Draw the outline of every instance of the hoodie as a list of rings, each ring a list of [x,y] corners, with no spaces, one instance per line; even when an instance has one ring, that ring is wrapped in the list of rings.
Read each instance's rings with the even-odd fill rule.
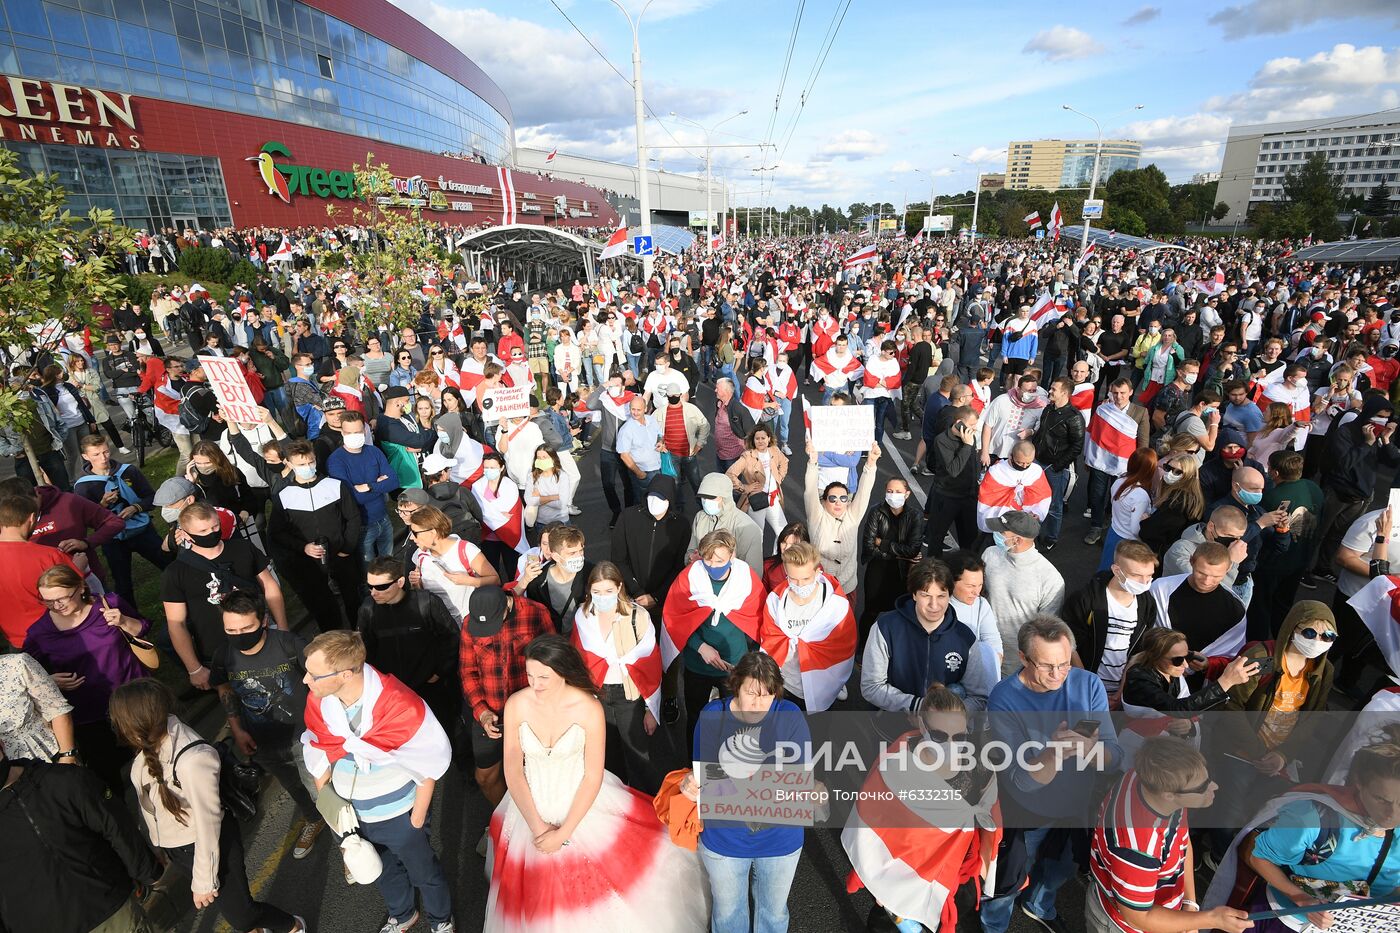
[[[711,532],[717,530],[726,530],[735,535],[737,546],[734,556],[754,568],[762,568],[762,533],[750,518],[738,510],[733,499],[733,483],[724,472],[712,472],[703,477],[698,490],[698,495],[716,497],[720,506],[720,513],[712,517],[702,509],[697,512],[693,520],[691,537],[687,546],[687,552],[696,551],[701,539]]]
[[[1170,576],[1191,572],[1190,560],[1198,545],[1205,542],[1205,521],[1190,525],[1182,534],[1180,538],[1168,548],[1163,559],[1161,576]],[[1232,562],[1221,585],[1233,587],[1239,572],[1239,564]]]
[[[1343,424],[1334,426],[1327,438],[1323,467],[1323,488],[1347,500],[1369,500],[1375,490],[1377,465],[1392,466],[1400,465],[1400,449],[1393,443],[1367,443],[1364,433],[1372,417],[1390,416],[1394,408],[1385,396],[1373,393],[1366,395],[1359,416]]]
[[[685,566],[688,534],[684,517],[677,506],[678,492],[675,479],[667,474],[658,474],[651,483],[647,494],[667,499],[671,504],[661,519],[656,519],[649,510],[646,501],[624,510],[612,532],[611,543],[611,558],[617,565],[623,577],[627,592],[635,596],[650,595],[659,607],[674,580]]]
[[[1273,658],[1274,664],[1271,670],[1231,689],[1223,711],[1249,714],[1220,717],[1208,735],[1214,736],[1217,750],[1227,750],[1238,756],[1256,760],[1271,750],[1261,735],[1279,687],[1285,652],[1297,629],[1314,620],[1328,623],[1335,631],[1336,623],[1332,610],[1324,603],[1314,600],[1303,600],[1294,604],[1283,622],[1275,641],[1254,642],[1245,646],[1242,655],[1254,659]],[[1332,687],[1334,670],[1327,652],[1306,662],[1302,677],[1307,691],[1298,714],[1326,710]],[[1299,758],[1314,736],[1314,727],[1324,727],[1325,717],[1298,715],[1284,740],[1272,748],[1288,760]],[[1218,661],[1213,660],[1210,670],[1218,677]]]
[[[1230,495],[1233,484],[1234,470],[1225,463],[1221,454],[1226,446],[1232,444],[1247,448],[1248,444],[1244,433],[1233,427],[1221,426],[1218,432],[1215,448],[1209,453],[1200,469],[1199,474],[1204,500],[1210,503]],[[1240,462],[1240,466],[1252,466],[1267,478],[1268,474],[1266,467],[1247,455]]]

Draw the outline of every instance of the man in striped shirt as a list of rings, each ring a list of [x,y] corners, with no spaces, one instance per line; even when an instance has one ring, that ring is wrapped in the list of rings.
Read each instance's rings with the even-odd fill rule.
[[[1090,866],[1093,881],[1086,895],[1085,918],[1088,933],[1174,933],[1210,929],[1238,933],[1251,927],[1247,912],[1225,907],[1201,912],[1196,900],[1194,869],[1186,809],[1210,807],[1218,785],[1210,780],[1204,758],[1194,746],[1179,738],[1165,736],[1148,740],[1136,754],[1134,770],[1127,771],[1103,803],[1099,823],[1092,836]]]

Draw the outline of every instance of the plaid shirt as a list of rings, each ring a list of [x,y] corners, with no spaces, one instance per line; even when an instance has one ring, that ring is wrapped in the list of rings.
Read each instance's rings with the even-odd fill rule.
[[[537,636],[557,631],[547,608],[538,602],[516,595],[513,599],[513,607],[499,632],[494,636],[478,638],[472,636],[466,623],[462,626],[459,653],[459,667],[464,696],[476,720],[486,710],[502,715],[506,701],[511,694],[527,686],[523,649]]]

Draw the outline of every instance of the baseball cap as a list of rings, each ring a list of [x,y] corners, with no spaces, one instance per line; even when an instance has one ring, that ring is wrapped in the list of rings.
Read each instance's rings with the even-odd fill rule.
[[[1032,513],[1021,511],[1009,511],[987,522],[992,531],[1010,532],[1019,536],[1033,539],[1038,536],[1041,529],[1041,522]]]
[[[472,636],[488,636],[499,631],[503,624],[508,610],[508,594],[499,586],[482,586],[474,589],[470,595],[465,622]]]
[[[182,477],[172,477],[163,482],[156,492],[152,503],[158,507],[169,506],[192,495],[196,495],[198,491],[196,486],[190,481]]]
[[[322,400],[321,406],[323,413],[335,411],[341,411],[346,409],[346,404],[342,399],[334,395],[324,396]]]
[[[434,452],[425,457],[422,463],[422,471],[425,476],[430,476],[435,475],[452,466],[455,461],[444,456],[438,453]]]
[[[386,401],[401,398],[406,398],[410,397],[410,393],[406,387],[402,386],[392,386],[383,392],[383,399]]]
[[[404,490],[398,497],[396,502],[399,504],[410,503],[421,506],[431,504],[432,498],[423,488],[412,488]]]

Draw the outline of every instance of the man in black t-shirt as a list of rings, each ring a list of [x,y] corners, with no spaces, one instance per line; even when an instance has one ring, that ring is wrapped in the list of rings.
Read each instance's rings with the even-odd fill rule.
[[[221,667],[227,642],[223,625],[222,602],[237,589],[261,594],[277,627],[288,628],[282,592],[266,558],[242,537],[221,541],[220,518],[214,508],[200,501],[183,508],[178,522],[190,543],[162,573],[161,595],[172,644],[189,676],[190,682],[201,691],[211,689],[211,667]]]
[[[325,825],[315,804],[316,781],[305,768],[299,736],[305,731],[304,714],[307,696],[303,652],[307,643],[293,632],[266,626],[267,608],[260,595],[239,590],[227,595],[221,606],[222,624],[227,640],[221,663],[227,679],[217,687],[238,750],[265,768],[290,796],[305,820],[293,849],[293,858],[305,858]]]
[[[1231,556],[1226,546],[1218,541],[1207,541],[1198,545],[1191,558],[1191,571],[1183,580],[1180,576],[1160,578],[1152,583],[1151,591],[1158,608],[1159,621],[1164,619],[1168,626],[1185,634],[1189,650],[1207,655],[1235,655],[1243,647],[1245,635],[1245,607],[1230,589],[1222,584],[1231,565]],[[1197,673],[1205,667],[1204,662],[1191,661],[1191,669]]]

